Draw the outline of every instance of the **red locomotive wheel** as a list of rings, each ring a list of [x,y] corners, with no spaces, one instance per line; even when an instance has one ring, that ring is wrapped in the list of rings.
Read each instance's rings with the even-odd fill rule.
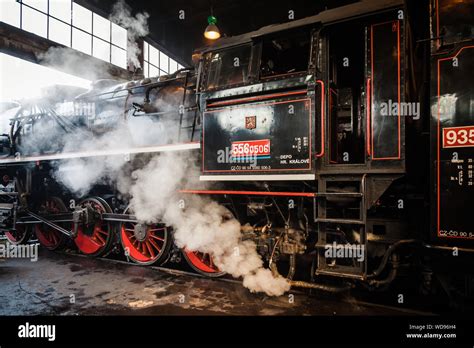
[[[160,262],[161,264],[166,259],[171,243],[171,235],[168,228],[164,225],[156,224],[149,225],[129,222],[126,222],[121,225],[121,243],[127,255],[133,262],[144,265],[148,265]],[[130,210],[127,208],[124,213],[130,213]]]
[[[45,247],[50,250],[55,250],[61,248],[64,244],[66,239],[65,235],[51,227],[44,224],[35,224],[35,233],[41,245]],[[59,197],[50,197],[41,203],[39,210],[39,214],[56,214],[60,213],[67,212],[67,208]]]
[[[82,207],[90,207],[97,215],[95,222],[87,226],[83,225],[79,225],[77,232],[77,235],[74,241],[79,250],[84,254],[95,257],[101,256],[108,252],[112,246],[113,234],[112,227],[108,222],[101,219],[100,216],[103,213],[111,213],[112,211],[106,201],[99,197],[93,197],[85,199],[78,204]]]
[[[195,251],[191,251],[183,250],[183,254],[186,260],[191,267],[197,272],[208,277],[218,277],[222,276],[226,273],[219,270],[217,266],[213,262],[211,255],[206,253],[203,253]]]
[[[16,225],[14,230],[7,231],[5,232],[5,236],[10,243],[14,245],[25,244],[27,243],[31,236],[31,229],[28,227],[24,225]]]

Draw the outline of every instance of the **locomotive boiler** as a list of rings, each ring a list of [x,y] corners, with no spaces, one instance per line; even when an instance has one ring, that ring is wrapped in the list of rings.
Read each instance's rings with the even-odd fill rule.
[[[48,175],[54,164],[71,158],[127,156],[131,167],[138,166],[144,157],[170,151],[194,153],[200,166],[199,180],[207,187],[188,187],[178,190],[184,200],[189,195],[204,195],[224,205],[242,226],[242,238],[254,241],[267,266],[292,281],[294,286],[317,287],[320,282],[339,280],[372,288],[384,288],[397,278],[417,269],[422,289],[429,291],[443,276],[471,285],[474,226],[469,214],[474,202],[474,115],[474,88],[469,73],[474,70],[473,1],[436,0],[416,1],[363,1],[321,12],[315,16],[267,27],[238,36],[221,39],[213,45],[194,51],[195,69],[184,69],[172,75],[119,84],[109,80],[98,81],[90,91],[57,97],[60,101],[40,101],[18,106],[8,134],[2,135],[2,228],[11,243],[25,243],[34,233],[42,245],[52,250],[74,243],[81,253],[101,257],[122,247],[133,262],[144,264],[171,262],[183,256],[195,271],[211,277],[223,275],[209,255],[196,250],[181,250],[173,245],[172,228],[161,223],[147,224],[138,220],[113,185],[99,185],[81,200]],[[124,128],[131,133],[126,143],[90,149],[86,139],[98,134],[103,136]],[[133,138],[134,127],[148,130]],[[43,141],[53,136],[56,141]]]

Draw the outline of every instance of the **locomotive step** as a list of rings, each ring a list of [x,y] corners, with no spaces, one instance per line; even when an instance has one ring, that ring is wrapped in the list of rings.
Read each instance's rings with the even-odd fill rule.
[[[319,197],[333,196],[352,197],[363,197],[363,193],[357,192],[319,192],[315,195]]]
[[[340,219],[322,218],[318,218],[317,217],[316,222],[329,223],[333,223],[350,224],[365,225],[365,222],[360,220],[344,219]]]

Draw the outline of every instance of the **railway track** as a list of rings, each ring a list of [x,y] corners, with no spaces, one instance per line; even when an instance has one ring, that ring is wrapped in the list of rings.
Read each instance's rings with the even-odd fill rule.
[[[102,262],[119,264],[137,267],[145,267],[152,270],[169,274],[176,276],[188,276],[195,277],[211,281],[224,282],[242,286],[242,280],[232,278],[228,275],[216,278],[210,278],[198,273],[175,268],[171,266],[180,267],[180,264],[173,264],[169,267],[161,266],[145,266],[134,263],[130,261],[111,258],[109,257],[100,257],[96,259]],[[356,304],[363,307],[376,308],[391,311],[397,311],[406,315],[429,316],[436,316],[437,314],[433,312],[422,310],[408,308],[398,307],[391,305],[375,302],[371,302],[358,299],[350,295],[348,290],[347,295],[343,297],[337,296],[339,301],[349,304]],[[323,288],[318,290],[312,289],[292,288],[290,293],[307,296],[317,296],[323,292],[324,292]],[[57,253],[69,256],[72,255],[83,258],[88,258],[88,256],[73,252],[59,251]]]
[[[106,256],[96,257],[93,259],[106,263],[110,263],[143,268],[157,272],[169,274],[177,277],[182,276],[193,277],[211,281],[222,282],[242,286],[242,280],[232,278],[228,275],[216,278],[211,278],[199,273],[182,269],[186,267],[183,262],[173,263],[168,262],[163,266],[150,265],[146,266],[135,263],[129,260],[121,259],[122,255],[112,253]],[[333,294],[332,296],[337,297],[339,302],[371,308],[375,308],[392,312],[395,311],[405,315],[436,316],[436,313],[424,310],[420,310],[415,308],[406,308],[373,301],[367,301],[359,298],[351,293],[349,289],[341,294]],[[324,288],[318,289],[306,289],[293,287],[290,293],[304,296],[315,297],[325,293]],[[79,253],[73,250],[65,250],[57,250],[53,253],[60,255],[70,257],[77,257],[90,260],[90,256]],[[0,243],[7,240],[4,236],[0,236]],[[29,244],[37,243],[37,240],[29,240]]]

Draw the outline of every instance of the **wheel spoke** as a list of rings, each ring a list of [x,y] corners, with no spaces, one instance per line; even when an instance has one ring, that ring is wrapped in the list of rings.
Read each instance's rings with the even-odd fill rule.
[[[57,244],[56,243],[58,242],[58,238],[54,232],[52,231],[51,230],[50,235],[51,236],[53,243]]]
[[[49,231],[45,225],[44,227],[45,228],[44,230],[46,237],[48,241],[54,243],[54,237],[50,230]]]
[[[161,247],[159,247],[153,239],[149,239],[149,241],[151,244],[152,245],[153,245],[159,253],[161,251]]]
[[[206,255],[202,253],[198,253],[198,257],[202,262],[206,264],[205,259],[205,257]]]
[[[106,231],[107,226],[106,225],[104,230],[103,227],[104,226],[100,226],[95,228],[95,232],[98,233],[105,235],[108,235],[108,231]]]
[[[106,241],[99,235],[101,234],[95,234],[95,236],[94,236],[96,240],[98,240],[100,244],[105,245]]]
[[[154,235],[150,235],[152,239],[153,238],[161,241],[164,241],[164,238],[159,237]]]
[[[152,232],[159,231],[163,231],[166,229],[162,228],[153,228],[155,229],[150,229],[147,231]]]
[[[154,253],[152,248],[148,242],[145,242],[145,244],[152,258],[155,258],[156,254],[155,256],[155,253]]]
[[[214,269],[214,266],[212,257],[211,257],[209,253],[209,266]]]

